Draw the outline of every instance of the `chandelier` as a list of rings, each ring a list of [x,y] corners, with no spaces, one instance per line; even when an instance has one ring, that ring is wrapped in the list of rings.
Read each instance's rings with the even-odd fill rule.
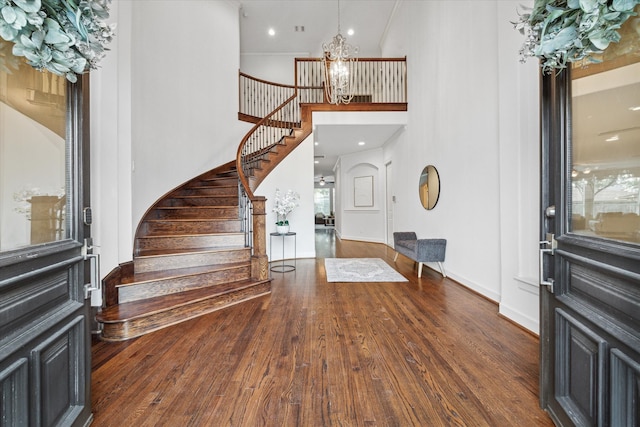
[[[346,43],[346,38],[341,34],[340,27],[340,2],[338,1],[338,34],[334,36],[331,42],[322,44],[323,54],[322,65],[326,97],[329,103],[334,104],[347,104],[352,100],[354,95],[352,89],[353,83],[355,79],[358,48]]]

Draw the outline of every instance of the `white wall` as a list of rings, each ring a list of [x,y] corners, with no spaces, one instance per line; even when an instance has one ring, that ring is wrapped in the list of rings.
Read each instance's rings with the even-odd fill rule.
[[[240,70],[244,73],[260,79],[275,83],[287,85],[293,85],[295,77],[295,58],[309,57],[309,53],[302,53],[293,55],[289,54],[259,54],[253,53],[251,54],[243,54],[240,58]]]
[[[110,20],[117,23],[117,34],[110,46],[110,51],[103,60],[99,69],[92,72],[90,77],[91,105],[91,203],[93,209],[93,219],[92,234],[96,248],[94,251],[101,254],[101,272],[103,277],[119,264],[132,259],[134,225],[132,215],[132,163],[131,156],[132,148],[131,91],[132,83],[131,56],[132,2],[112,2],[110,13]]]
[[[269,233],[275,232],[277,216],[273,211],[275,192],[277,188],[283,194],[290,190],[297,192],[300,196],[299,205],[287,218],[290,224],[290,232],[296,232],[296,258],[315,258],[314,192],[313,169],[313,135],[312,134],[281,162],[275,170],[270,173],[253,193],[267,198],[266,207],[267,254],[272,256],[270,260],[279,260],[283,258],[282,246],[283,240],[280,236],[271,239]],[[284,252],[284,259],[293,258],[293,240],[286,238]],[[269,246],[273,240],[273,249]]]
[[[401,3],[384,45],[383,56],[408,56],[409,124],[402,138],[406,143],[398,143],[384,155],[392,161],[396,194],[394,226],[399,231],[415,230],[419,237],[442,237],[448,240],[445,268],[451,278],[500,303],[501,313],[537,332],[537,296],[529,284],[537,263],[536,251],[538,183],[537,82],[537,71],[518,63],[517,52],[522,39],[509,22],[517,17],[518,2],[485,1],[427,2],[406,1]],[[439,203],[433,211],[426,211],[420,204],[417,193],[418,176],[427,163],[437,167],[442,182]]]
[[[237,4],[225,1],[205,2],[194,0],[165,0],[149,2],[115,2],[112,6],[112,20],[118,23],[116,38],[102,67],[92,78],[92,188],[96,217],[93,233],[102,257],[102,271],[105,275],[119,263],[132,259],[132,238],[138,223],[145,211],[163,194],[196,175],[235,158],[237,146],[249,127],[237,120],[237,75],[239,67],[239,29]]]
[[[132,160],[135,165],[133,176],[133,219],[135,224],[154,201],[179,184],[215,166],[235,159],[237,148],[243,134],[237,118],[237,74],[239,67],[239,37],[237,8],[226,2],[204,2],[196,0],[133,2],[132,61],[132,124]],[[194,41],[209,41],[202,44]]]
[[[523,41],[518,32],[514,31],[510,21],[514,20],[514,10],[521,5],[519,1],[502,2],[498,1],[499,63],[499,94],[500,116],[499,132],[500,150],[500,196],[501,288],[500,313],[538,334],[539,327],[539,291],[538,252],[540,207],[539,202],[540,187],[539,72],[537,61],[531,60],[524,64],[519,63],[518,51]]]
[[[405,137],[407,142],[393,157],[395,183],[409,183],[398,190],[395,225],[398,230],[415,230],[419,237],[442,237],[448,240],[445,267],[450,277],[497,301],[500,295],[499,264],[499,226],[497,112],[497,38],[495,2],[459,1],[455,2],[402,2],[397,15],[402,25],[393,26],[389,36],[401,38],[406,45],[404,52],[384,52],[385,56],[408,55],[409,121]],[[428,163],[438,168],[441,180],[440,201],[434,210],[426,211],[419,202],[416,189],[420,173]]]

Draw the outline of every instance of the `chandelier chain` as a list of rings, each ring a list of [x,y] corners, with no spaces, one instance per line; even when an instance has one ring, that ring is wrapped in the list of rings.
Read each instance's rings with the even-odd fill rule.
[[[341,20],[340,7],[340,0],[338,0],[338,34],[341,34],[341,23],[340,25]]]

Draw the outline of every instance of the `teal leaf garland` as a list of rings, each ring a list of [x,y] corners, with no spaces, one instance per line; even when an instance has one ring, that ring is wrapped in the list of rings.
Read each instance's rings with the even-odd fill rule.
[[[540,58],[540,65],[545,73],[566,68],[568,63],[580,61],[586,59],[597,63],[593,55],[602,53],[611,43],[620,41],[620,35],[617,31],[629,17],[637,15],[634,11],[640,0],[535,0],[533,8],[519,15],[519,20],[513,23],[515,28],[525,35],[525,42],[520,50],[521,62],[530,57]]]
[[[30,65],[39,70],[47,70],[55,74],[65,76],[70,82],[76,82],[78,75],[97,67],[107,50],[106,45],[111,42],[114,35],[115,24],[104,23],[109,17],[109,0],[0,0],[0,38],[13,43],[13,55],[24,57]]]

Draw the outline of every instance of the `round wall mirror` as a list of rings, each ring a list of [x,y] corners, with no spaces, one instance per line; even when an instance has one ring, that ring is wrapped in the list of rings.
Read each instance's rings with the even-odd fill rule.
[[[434,208],[438,202],[440,190],[440,183],[438,171],[434,166],[428,165],[422,170],[419,181],[419,196],[422,204],[425,209],[430,210]]]

